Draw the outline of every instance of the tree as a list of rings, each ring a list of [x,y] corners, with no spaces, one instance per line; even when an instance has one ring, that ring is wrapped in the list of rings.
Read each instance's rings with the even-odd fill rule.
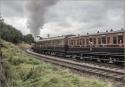
[[[23,39],[24,41],[25,42],[30,44],[34,42],[34,39],[32,34],[28,34],[26,35],[25,35]]]
[[[0,21],[0,37],[4,40],[15,43],[15,44],[21,42],[23,38],[23,36],[21,32],[12,26],[7,24],[2,21]]]
[[[19,43],[23,41],[30,44],[34,42],[34,38],[33,38],[32,34],[28,34],[24,36],[23,35],[22,33],[11,25],[9,25],[5,23],[3,18],[1,16],[0,19],[0,38],[7,41],[11,42],[15,44]]]

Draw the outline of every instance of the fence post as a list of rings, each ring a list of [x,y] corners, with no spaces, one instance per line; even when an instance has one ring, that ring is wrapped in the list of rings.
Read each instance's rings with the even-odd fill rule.
[[[4,46],[1,42],[0,45],[0,87],[8,87],[7,84],[7,78],[6,78],[3,64],[4,64],[2,52],[2,47],[4,47]]]

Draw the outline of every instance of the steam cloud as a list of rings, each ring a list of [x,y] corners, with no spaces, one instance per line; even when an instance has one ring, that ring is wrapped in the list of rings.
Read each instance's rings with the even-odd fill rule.
[[[44,24],[44,16],[49,7],[50,7],[58,2],[58,0],[30,0],[27,5],[28,15],[28,19],[27,23],[28,21],[28,26],[27,26],[30,30],[31,33],[35,35],[39,35],[40,33],[40,27],[41,29]]]

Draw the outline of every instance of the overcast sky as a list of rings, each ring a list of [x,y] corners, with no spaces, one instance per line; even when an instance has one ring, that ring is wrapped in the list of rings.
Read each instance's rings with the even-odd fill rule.
[[[44,19],[45,23],[44,24],[41,28],[40,32],[40,36],[46,37],[48,33],[50,36],[54,36],[68,34],[86,34],[87,32],[92,33],[97,32],[98,30],[103,32],[112,28],[113,30],[117,30],[123,28],[124,26],[124,0],[59,0],[56,4],[48,8],[46,12],[45,11]],[[22,32],[23,34],[27,34],[30,33],[30,29],[27,28],[28,12],[26,7],[29,0],[3,0],[0,2],[0,6],[3,18],[5,19],[5,22],[12,25]]]

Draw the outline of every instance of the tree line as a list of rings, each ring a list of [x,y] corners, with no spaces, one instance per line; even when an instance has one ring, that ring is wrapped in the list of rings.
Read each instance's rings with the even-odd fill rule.
[[[15,44],[22,42],[25,42],[30,44],[34,42],[34,38],[33,38],[32,34],[23,35],[22,33],[11,25],[9,25],[4,22],[2,22],[4,21],[0,19],[0,38],[7,41],[11,42]]]

